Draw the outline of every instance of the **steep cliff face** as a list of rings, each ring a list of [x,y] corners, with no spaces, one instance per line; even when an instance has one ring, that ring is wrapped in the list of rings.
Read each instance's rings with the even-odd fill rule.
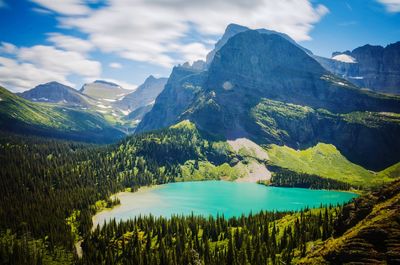
[[[194,100],[196,96],[202,89],[202,85],[204,81],[204,73],[193,68],[181,67],[175,67],[172,72],[164,89],[156,99],[153,109],[148,113],[147,113],[142,121],[137,127],[136,132],[139,132],[157,129],[166,127],[177,122],[180,116]]]
[[[153,102],[163,89],[167,81],[167,78],[156,78],[153,76],[149,76],[142,85],[141,85],[133,92],[128,94],[121,100],[116,102],[114,105],[124,110],[133,111],[139,108],[142,108],[148,105],[151,105],[155,102]]]
[[[229,24],[226,29],[222,37],[218,41],[215,45],[215,48],[207,54],[206,60],[206,64],[209,65],[211,64],[213,60],[216,53],[217,52],[227,43],[229,39],[238,34],[246,31],[251,30],[247,27],[235,24]],[[308,50],[304,48],[299,45],[291,38],[286,34],[271,30],[263,29],[257,29],[256,31],[262,34],[266,34],[268,35],[273,34],[278,35],[282,37],[305,51],[310,54],[313,54]]]
[[[336,146],[348,159],[357,164],[368,166],[371,169],[380,170],[397,162],[400,160],[400,142],[397,137],[400,133],[400,114],[372,112],[352,112],[344,114],[333,113],[322,109],[314,109],[309,107],[265,99],[264,99],[253,108],[245,128],[257,142],[267,144],[272,142],[281,145],[287,145],[297,149],[303,149],[314,145],[320,142],[330,143]]]
[[[357,48],[352,51],[347,51],[343,53],[335,52],[333,58],[339,55],[348,55],[356,60],[353,62],[347,62],[338,60],[319,57],[315,57],[326,69],[346,79],[356,85],[361,87],[368,88],[375,91],[380,92],[396,94],[400,94],[400,42],[399,42],[385,46],[387,47],[367,45]]]

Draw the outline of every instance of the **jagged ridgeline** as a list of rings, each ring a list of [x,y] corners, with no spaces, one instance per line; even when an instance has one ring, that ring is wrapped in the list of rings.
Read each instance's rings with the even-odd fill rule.
[[[264,34],[257,31],[247,30],[233,36],[218,50],[206,71],[175,67],[163,91],[157,99],[152,111],[147,114],[137,128],[137,132],[166,127],[181,120],[188,119],[192,121],[202,130],[215,137],[230,138],[245,137],[250,138],[260,144],[285,144],[295,148],[302,148],[312,146],[320,142],[332,143],[347,157],[352,161],[374,170],[382,169],[400,161],[400,121],[399,117],[400,107],[399,97],[380,94],[360,89],[351,83],[332,74],[326,70],[305,51],[289,40],[277,34]]]

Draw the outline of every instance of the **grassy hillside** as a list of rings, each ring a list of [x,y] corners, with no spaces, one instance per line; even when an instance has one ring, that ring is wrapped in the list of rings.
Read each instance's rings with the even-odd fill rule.
[[[400,166],[399,163],[381,172],[377,173],[368,170],[347,160],[336,148],[334,145],[320,143],[315,146],[304,150],[296,150],[286,146],[270,145],[267,151],[272,165],[288,169],[297,172],[306,173],[312,175],[318,175],[322,177],[341,181],[356,186],[370,187],[394,180],[394,178],[400,177],[399,170]]]
[[[84,139],[95,142],[98,141],[103,142],[117,139],[122,137],[123,133],[111,126],[100,114],[92,112],[80,110],[44,103],[34,103],[15,95],[4,88],[0,87],[0,129],[4,131],[11,131],[21,133],[25,133],[34,134],[79,140]]]
[[[400,133],[400,114],[396,113],[378,112],[354,112],[343,114],[337,114],[321,109],[315,109],[305,106],[264,99],[252,109],[251,114],[254,124],[253,126],[249,120],[248,130],[251,131],[256,142],[268,144],[273,143],[298,148],[302,148],[315,145],[319,142],[329,143],[335,145],[339,151],[351,161],[366,168],[379,171],[400,161],[400,142],[398,136]]]
[[[400,162],[399,162],[377,173],[380,178],[391,179],[399,178],[400,176]]]

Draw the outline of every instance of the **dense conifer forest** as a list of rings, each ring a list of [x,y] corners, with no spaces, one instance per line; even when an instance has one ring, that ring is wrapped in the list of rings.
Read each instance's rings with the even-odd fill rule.
[[[335,217],[341,209],[329,207],[319,210],[307,210],[297,213],[283,212],[279,213],[267,212],[226,220],[224,217],[210,218],[192,216],[186,217],[175,216],[170,219],[147,217],[140,217],[131,221],[117,223],[113,221],[102,227],[97,227],[84,242],[83,246],[84,254],[81,264],[230,264],[289,264],[295,255],[299,257],[305,256],[308,242],[318,240],[325,240],[332,234]]]
[[[317,175],[313,175],[292,171],[284,168],[274,167],[274,172],[272,175],[271,179],[268,184],[275,186],[284,187],[296,187],[300,188],[321,189],[349,190],[352,186],[350,184],[336,180],[327,178],[324,178]]]

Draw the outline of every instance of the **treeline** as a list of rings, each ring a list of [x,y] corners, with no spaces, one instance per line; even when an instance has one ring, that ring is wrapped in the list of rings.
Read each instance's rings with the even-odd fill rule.
[[[289,212],[285,213],[263,212],[258,214],[228,219],[220,216],[216,218],[211,217],[207,218],[196,216],[175,216],[169,219],[149,217],[139,217],[132,220],[118,223],[112,221],[100,228],[99,226],[85,239],[82,245],[84,254],[79,264],[133,264],[137,265],[148,264],[176,265],[181,264],[233,265],[252,264],[291,264],[293,259],[305,256],[307,249],[311,247],[310,241],[325,240],[333,234],[334,220],[340,209],[336,207],[328,207],[321,210],[305,210],[297,213]]]
[[[274,171],[270,180],[270,184],[274,186],[283,187],[295,187],[302,188],[336,190],[347,190],[351,189],[351,185],[347,183],[332,179],[326,178],[321,177],[317,175],[312,175],[304,173],[295,172],[284,168],[274,167],[273,169]]]
[[[79,236],[83,237],[90,232],[92,224],[91,218],[96,210],[91,206],[100,200],[107,200],[110,195],[125,188],[136,190],[141,186],[171,182],[177,176],[181,176],[180,161],[192,159],[202,159],[229,160],[229,153],[223,148],[214,148],[213,143],[202,139],[198,134],[197,130],[185,127],[180,127],[133,137],[129,137],[119,143],[106,146],[101,146],[32,137],[26,137],[7,135],[0,135],[0,162],[1,166],[0,179],[0,238],[9,229],[20,238],[28,234],[33,238],[42,239],[48,250],[54,251],[59,245],[72,252],[76,236],[71,230],[71,226],[66,224],[66,219],[75,211],[79,212],[76,222]]]

